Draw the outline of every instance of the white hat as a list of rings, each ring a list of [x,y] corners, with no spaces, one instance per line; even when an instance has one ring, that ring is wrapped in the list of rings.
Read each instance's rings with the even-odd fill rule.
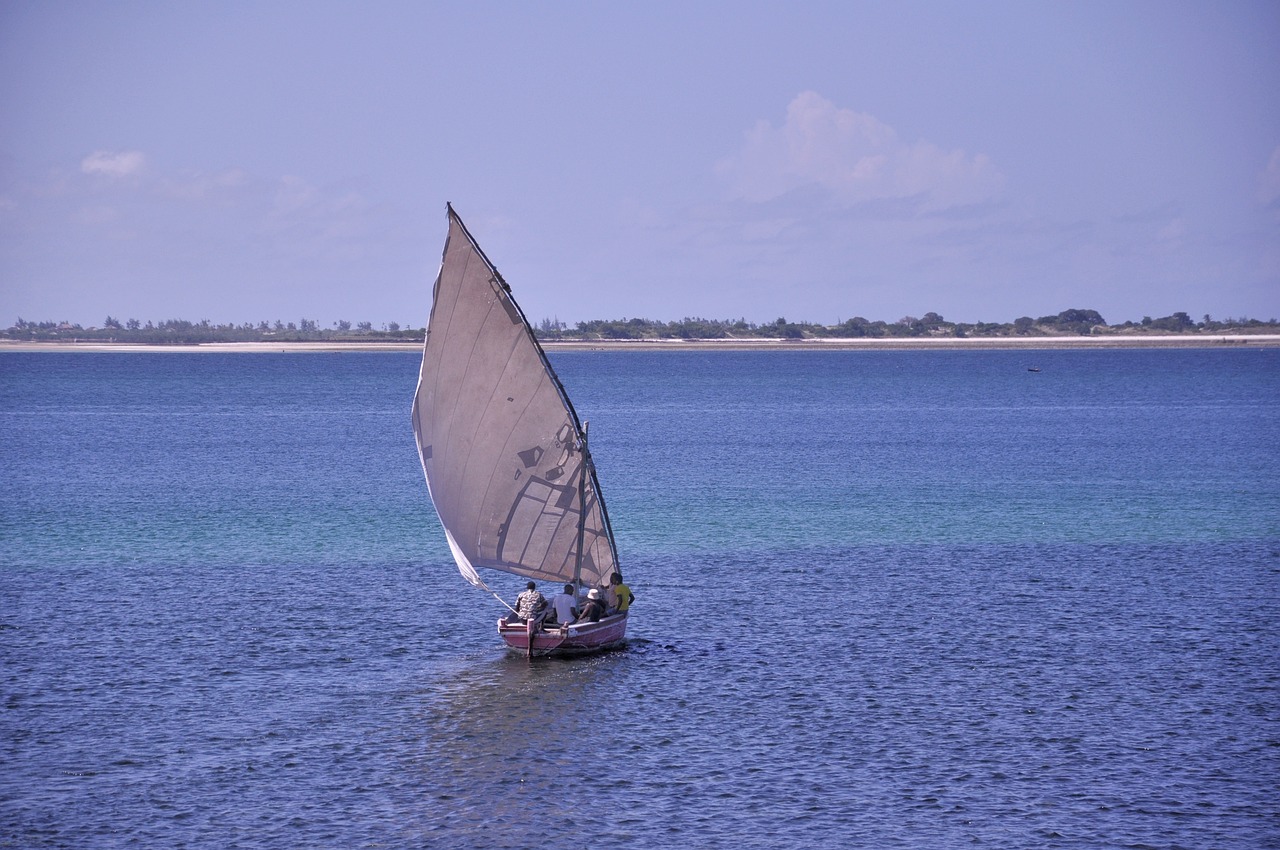
[[[588,599],[601,599],[601,594],[598,588],[592,588],[588,594]]]

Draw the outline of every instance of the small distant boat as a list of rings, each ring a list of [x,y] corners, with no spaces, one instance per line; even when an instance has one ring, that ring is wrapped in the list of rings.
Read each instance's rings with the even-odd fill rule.
[[[1027,371],[1032,372],[1039,372],[1041,371],[1040,367],[1032,366],[1027,368]]]
[[[503,279],[451,206],[447,207],[449,227],[425,338],[421,369],[413,406],[413,428],[428,489],[460,573],[471,584],[492,594],[477,569],[494,570],[551,583],[557,593],[564,584],[572,584],[581,598],[587,589],[605,584],[619,564],[615,541],[588,444],[588,426],[581,422],[563,386]],[[499,620],[499,635],[507,645],[534,655],[593,652],[624,643],[628,613],[624,612],[600,620],[546,628]]]

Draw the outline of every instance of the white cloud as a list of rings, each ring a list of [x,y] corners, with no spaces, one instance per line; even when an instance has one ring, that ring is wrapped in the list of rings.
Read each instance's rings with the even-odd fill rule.
[[[1183,218],[1176,218],[1164,226],[1157,234],[1157,239],[1161,242],[1168,243],[1180,241],[1186,234],[1187,229]]]
[[[145,163],[145,155],[138,151],[123,151],[119,152],[101,151],[95,151],[83,159],[81,163],[81,171],[86,174],[98,174],[110,177],[123,177],[140,171]]]
[[[940,209],[987,201],[1001,190],[1004,178],[985,155],[969,156],[962,150],[946,151],[924,140],[911,145],[901,141],[894,129],[871,115],[840,108],[814,92],[802,92],[789,104],[785,123],[779,128],[764,120],[748,131],[741,150],[716,165],[736,196],[752,202],[767,201],[799,188],[819,186],[841,203],[850,204],[873,200],[919,198],[925,209]]]
[[[163,179],[158,182],[156,191],[159,196],[176,200],[198,201],[214,196],[248,187],[250,183],[248,175],[240,169],[231,169],[217,174],[194,173]]]
[[[85,225],[94,226],[113,224],[120,220],[120,212],[112,207],[104,205],[90,205],[79,208],[73,215],[73,220]]]
[[[284,176],[276,183],[269,208],[262,223],[263,230],[298,254],[352,260],[365,256],[374,230],[372,222],[376,212],[366,200],[356,192],[327,188],[319,188],[296,176]]]
[[[320,189],[295,176],[285,176],[278,181],[269,218],[282,221],[342,217],[363,213],[368,205],[360,195],[354,192],[342,192]]]
[[[1276,147],[1273,151],[1266,167],[1260,176],[1258,198],[1265,205],[1269,205],[1280,199],[1280,147]]]
[[[273,211],[273,217],[285,217],[306,211],[314,210],[321,202],[321,192],[300,178],[286,175],[280,180],[275,192]]]

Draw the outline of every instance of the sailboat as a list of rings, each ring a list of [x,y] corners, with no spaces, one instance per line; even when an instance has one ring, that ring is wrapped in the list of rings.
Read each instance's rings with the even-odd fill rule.
[[[457,567],[466,582],[499,598],[481,578],[480,570],[494,570],[560,586],[572,584],[580,601],[590,589],[604,586],[619,567],[616,544],[588,445],[588,433],[510,288],[449,204],[448,229],[441,267],[436,280],[412,416],[418,451],[430,494]],[[625,642],[626,611],[588,622],[543,627],[540,622],[498,622],[499,635],[508,646],[536,655],[590,652],[618,646]]]

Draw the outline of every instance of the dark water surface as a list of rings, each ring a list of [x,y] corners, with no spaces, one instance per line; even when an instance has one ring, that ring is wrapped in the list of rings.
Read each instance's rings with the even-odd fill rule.
[[[0,354],[0,846],[29,847],[1043,847],[1262,848],[1280,845],[1280,351],[587,353],[553,355],[591,435],[628,579],[639,596],[627,649],[591,659],[531,663],[504,653],[492,630],[499,606],[458,577],[428,502],[407,418],[418,362],[414,355]],[[510,597],[521,582],[495,579]]]

